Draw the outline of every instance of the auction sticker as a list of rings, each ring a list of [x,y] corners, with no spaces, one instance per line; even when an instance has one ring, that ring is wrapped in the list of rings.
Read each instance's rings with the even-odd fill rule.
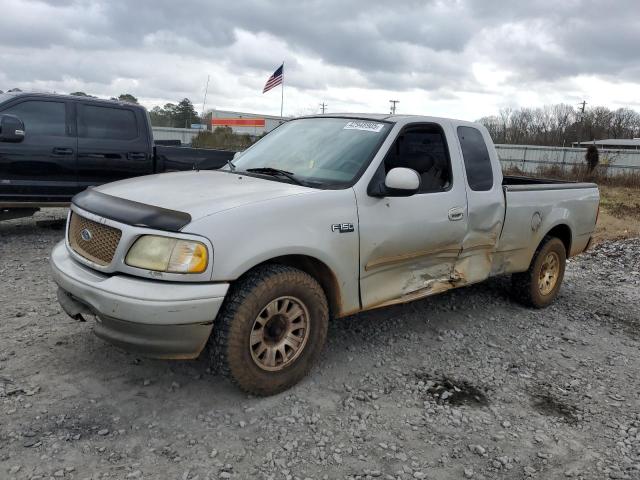
[[[384,125],[383,123],[372,122],[368,121],[350,121],[345,125],[344,129],[358,130],[375,132],[379,132],[383,129]]]

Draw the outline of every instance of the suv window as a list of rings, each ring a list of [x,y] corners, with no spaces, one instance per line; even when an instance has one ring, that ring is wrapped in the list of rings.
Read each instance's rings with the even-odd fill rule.
[[[47,136],[66,136],[66,126],[65,103],[61,102],[43,101],[29,100],[14,105],[2,110],[2,114],[11,114],[16,116],[21,119],[24,124],[27,137],[32,135]]]
[[[446,190],[450,187],[452,178],[450,159],[444,134],[440,127],[436,125],[425,125],[423,126],[410,127],[401,132],[385,159],[385,173],[395,167],[407,167],[415,170],[421,175],[421,185],[419,193],[437,192]]]
[[[493,174],[491,162],[487,148],[481,132],[475,128],[463,126],[457,128],[458,136],[461,146],[467,178],[469,186],[472,190],[479,191],[489,191],[493,186]]]
[[[128,109],[122,109],[107,107],[80,104],[79,108],[78,129],[80,137],[117,140],[131,140],[138,136],[136,119],[134,112]]]

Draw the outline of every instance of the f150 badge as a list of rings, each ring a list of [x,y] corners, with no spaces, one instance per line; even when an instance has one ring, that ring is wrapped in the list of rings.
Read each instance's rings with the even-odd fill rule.
[[[339,224],[333,224],[331,227],[332,232],[346,233],[353,232],[354,232],[354,225],[351,223],[341,223]]]

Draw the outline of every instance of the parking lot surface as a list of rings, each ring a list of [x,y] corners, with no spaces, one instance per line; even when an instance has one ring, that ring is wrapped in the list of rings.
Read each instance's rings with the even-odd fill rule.
[[[79,323],[61,313],[47,260],[53,245],[63,237],[64,209],[46,211],[33,218],[0,222],[0,478],[35,479],[61,478],[290,479],[323,479],[382,478],[390,479],[537,478],[640,478],[640,239],[604,243],[569,262],[559,301],[546,310],[529,310],[510,300],[508,279],[497,279],[421,301],[333,321],[321,361],[306,380],[289,391],[270,398],[249,398],[210,370],[206,357],[195,361],[163,361],[143,359],[106,344],[91,333],[91,322]]]

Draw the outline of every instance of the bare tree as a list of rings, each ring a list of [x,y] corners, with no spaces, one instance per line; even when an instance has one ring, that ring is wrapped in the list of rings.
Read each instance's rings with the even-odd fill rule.
[[[521,108],[517,109],[505,108],[500,110],[498,116],[490,116],[484,117],[479,120],[487,129],[496,143],[565,146],[578,139],[585,141],[609,138],[631,138],[640,136],[640,113],[628,108],[622,108],[612,111],[608,107],[598,106],[586,109],[583,114],[574,107],[566,104],[557,104],[536,108]]]

